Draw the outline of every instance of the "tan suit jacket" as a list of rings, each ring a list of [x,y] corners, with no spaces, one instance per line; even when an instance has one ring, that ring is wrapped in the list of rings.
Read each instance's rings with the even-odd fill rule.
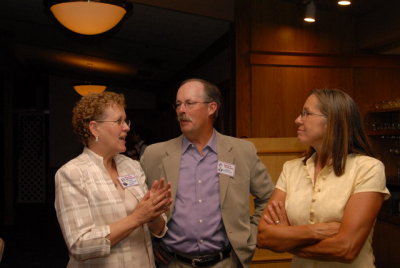
[[[257,156],[255,147],[252,143],[236,138],[223,135],[217,132],[217,146],[218,160],[236,165],[234,178],[223,174],[219,174],[220,186],[220,207],[224,226],[229,240],[243,267],[249,267],[256,246],[257,226],[264,207],[270,196],[274,187],[270,177],[265,167]],[[172,184],[171,190],[173,201],[168,219],[173,215],[174,204],[178,183],[183,135],[174,139],[164,142],[151,145],[147,147],[141,159],[142,166],[147,178],[147,183],[150,187],[153,181],[163,177]],[[255,198],[255,211],[254,215],[249,215],[249,198],[250,192]]]

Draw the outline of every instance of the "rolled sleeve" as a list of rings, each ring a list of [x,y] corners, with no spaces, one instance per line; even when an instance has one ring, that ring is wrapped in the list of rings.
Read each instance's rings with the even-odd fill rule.
[[[55,206],[59,223],[68,248],[71,255],[78,260],[85,260],[91,258],[109,256],[111,246],[110,242],[106,237],[110,232],[110,227],[107,225],[96,226],[95,222],[92,216],[85,188],[81,181],[78,169],[71,169],[65,168],[58,171],[55,178],[56,190]]]
[[[154,234],[156,233],[151,232],[152,236],[157,237],[155,238],[160,238],[164,237],[167,231],[168,231],[168,227],[166,226],[167,220],[167,218],[165,214],[164,213],[161,215],[163,219],[165,224],[164,223],[164,228],[160,235]]]

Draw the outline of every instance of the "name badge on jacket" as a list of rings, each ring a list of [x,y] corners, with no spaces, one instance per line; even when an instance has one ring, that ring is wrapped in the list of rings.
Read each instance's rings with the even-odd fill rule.
[[[126,175],[118,177],[118,179],[123,187],[124,188],[126,188],[138,185],[139,184],[135,176],[136,175]]]
[[[218,173],[221,174],[227,175],[231,177],[234,177],[235,173],[235,165],[233,164],[221,161],[218,161],[217,170]]]

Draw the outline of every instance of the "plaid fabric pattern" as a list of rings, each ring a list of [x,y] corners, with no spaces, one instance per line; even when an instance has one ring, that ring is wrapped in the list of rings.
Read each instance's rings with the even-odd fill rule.
[[[147,191],[145,183],[145,176],[138,162],[122,155],[118,155],[114,157],[119,176],[134,175],[138,181],[138,185],[126,188],[122,196],[114,185],[103,164],[103,158],[85,147],[83,153],[67,163],[58,170],[55,177],[55,188],[56,192],[55,205],[58,219],[70,256],[68,267],[155,267],[150,234],[146,225],[136,229],[128,236],[112,247],[106,237],[110,232],[109,224],[125,217],[131,212]],[[125,198],[130,198],[130,204],[125,206]]]

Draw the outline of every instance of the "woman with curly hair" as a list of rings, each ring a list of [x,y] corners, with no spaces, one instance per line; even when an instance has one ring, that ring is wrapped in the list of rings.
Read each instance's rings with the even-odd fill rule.
[[[155,267],[150,233],[158,237],[163,236],[167,230],[164,212],[168,210],[171,203],[170,192],[170,185],[164,183],[164,178],[154,182],[148,191],[145,182],[145,176],[138,162],[121,154],[126,150],[125,139],[130,128],[130,121],[126,119],[124,95],[111,92],[103,92],[82,97],[73,110],[72,124],[75,133],[79,136],[84,148],[82,154],[71,160],[60,168],[55,175],[56,194],[55,205],[57,216],[70,256],[68,267]]]

